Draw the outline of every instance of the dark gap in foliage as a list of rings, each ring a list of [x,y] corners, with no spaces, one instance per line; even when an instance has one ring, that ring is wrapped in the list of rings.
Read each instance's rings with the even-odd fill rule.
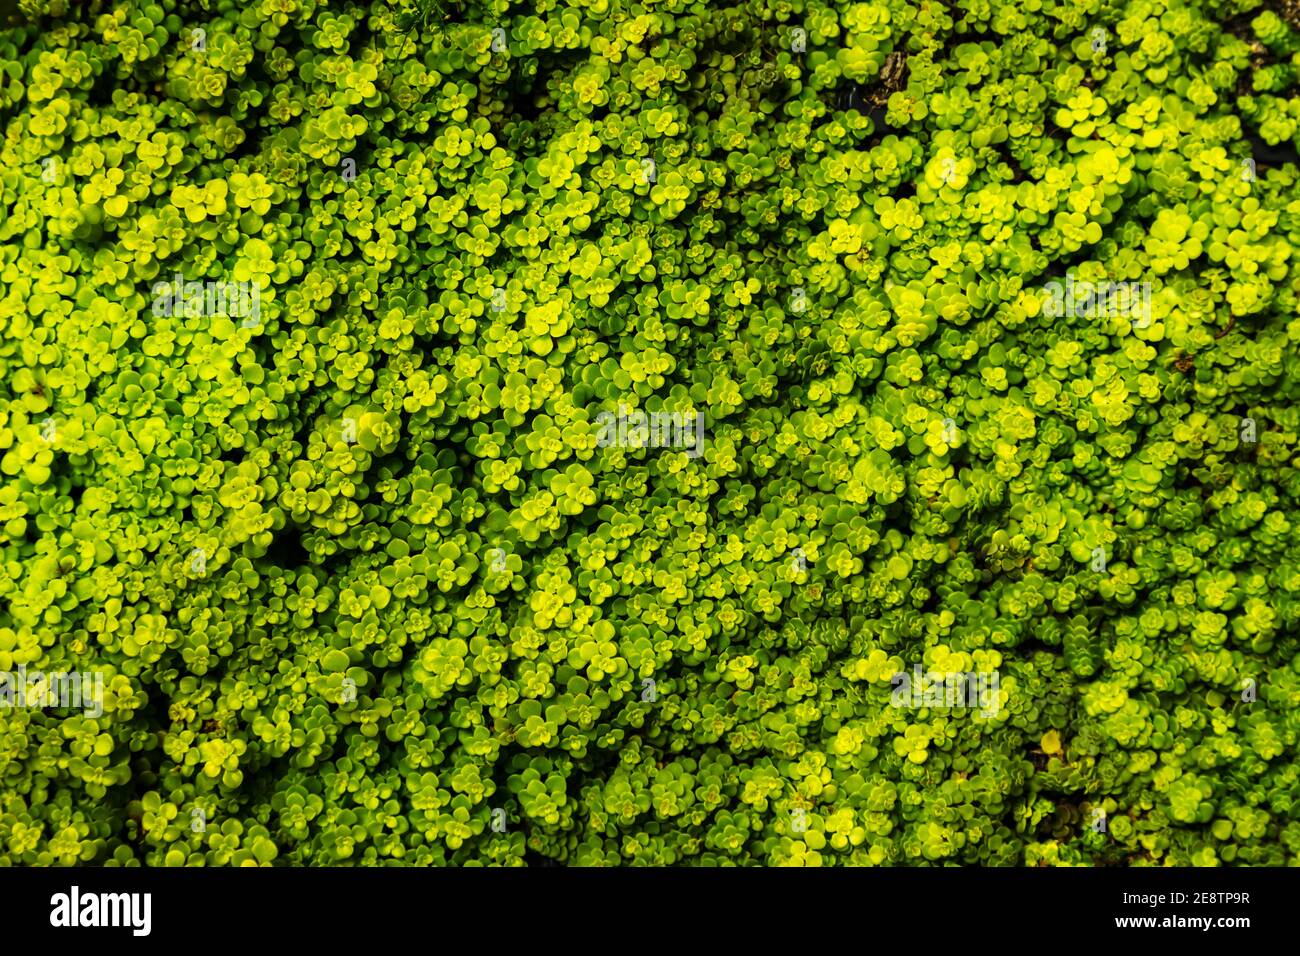
[[[1289,139],[1277,144],[1269,144],[1264,141],[1256,128],[1243,123],[1241,131],[1250,144],[1251,156],[1259,167],[1280,167],[1289,163],[1300,167],[1300,153],[1297,149],[1295,139]]]
[[[170,711],[173,700],[164,689],[154,682],[142,680],[134,683],[135,688],[143,692],[146,698],[144,706],[136,711],[135,720],[139,721],[145,726],[155,730],[154,746],[136,752],[136,759],[146,764],[147,772],[154,780],[158,780],[158,763],[162,755],[162,742],[161,738],[172,725]]]
[[[85,94],[85,101],[88,106],[103,109],[111,106],[113,94],[120,89],[127,89],[122,78],[106,67],[99,71],[89,89]]]
[[[319,411],[317,407],[311,407],[319,404],[312,401],[312,392],[301,393],[299,406],[295,411],[294,418],[300,423],[294,432],[293,442],[297,449],[297,455],[301,457],[306,455],[310,444],[310,436],[314,429],[315,420]]]
[[[1044,271],[1034,276],[1025,276],[1025,285],[1036,284],[1045,284],[1055,279],[1064,279],[1068,273],[1073,272],[1079,265],[1097,258],[1097,251],[1095,247],[1084,243],[1076,250],[1068,254],[1057,256]],[[1035,240],[1032,244],[1034,248],[1041,252]],[[1103,236],[1102,243],[1107,239]]]
[[[511,85],[505,92],[509,97],[506,101],[509,117],[508,124],[528,126],[541,120],[544,115],[549,123],[555,121],[552,112],[553,104],[547,103],[548,93],[545,82],[546,76],[540,69],[527,78],[527,84],[517,72],[511,78],[519,82],[519,86]],[[554,130],[547,129],[548,134]]]
[[[1004,163],[1012,172],[1011,182],[1016,185],[1031,180],[1028,174],[1007,148],[1006,141],[989,145]]]
[[[18,0],[0,0],[0,28],[10,28],[21,24],[25,18],[24,14],[19,10]]]
[[[887,119],[888,107],[882,104],[871,109],[867,116],[870,121],[870,135],[860,144],[859,149],[870,150],[879,146],[888,135],[906,135],[906,131],[890,124]]]
[[[526,838],[525,839],[524,862],[531,867],[558,867],[562,865],[559,862],[549,857],[545,856],[528,846]]]
[[[851,81],[846,81],[838,84],[830,90],[831,94],[831,103],[835,111],[850,112],[855,111],[863,115],[868,115],[871,111],[868,107],[871,88],[867,85]]]
[[[278,127],[274,130],[268,129],[265,125],[250,118],[249,122],[240,125],[245,135],[235,147],[225,153],[225,157],[238,165],[241,161],[251,158],[260,159],[265,142],[269,138],[274,138],[282,129]],[[358,171],[362,165],[358,163]]]
[[[281,568],[304,568],[310,564],[310,557],[303,543],[301,529],[291,524],[287,524],[275,536],[264,556],[265,560]]]

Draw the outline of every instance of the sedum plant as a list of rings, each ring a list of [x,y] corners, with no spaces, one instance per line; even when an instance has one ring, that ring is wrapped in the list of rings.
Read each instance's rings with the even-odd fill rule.
[[[1300,862],[1300,656],[1298,297],[1297,29],[1285,9],[1251,0],[1003,3],[627,0],[90,0],[21,2],[0,31],[0,674],[15,675],[0,687],[0,863],[8,865],[1282,865]],[[29,704],[28,675],[95,676],[93,706]]]

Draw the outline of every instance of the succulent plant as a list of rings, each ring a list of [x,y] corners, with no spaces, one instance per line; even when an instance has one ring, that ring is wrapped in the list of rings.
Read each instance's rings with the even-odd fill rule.
[[[0,863],[11,865],[762,865],[1280,865],[1300,862],[1295,806],[1300,700],[1300,436],[1297,298],[1296,25],[1256,4],[1072,4],[671,0],[646,7],[615,0],[92,2],[25,2],[0,31],[0,185]],[[72,674],[96,678],[97,707],[31,705]]]

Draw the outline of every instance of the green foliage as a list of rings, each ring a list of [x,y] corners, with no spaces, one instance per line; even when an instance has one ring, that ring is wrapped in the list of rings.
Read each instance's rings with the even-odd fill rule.
[[[776,2],[167,0],[24,3],[0,38],[0,669],[102,674],[102,712],[0,706],[0,864],[217,865],[317,864],[1275,865],[1300,863],[1300,614],[1298,301],[1297,24],[1255,2]],[[892,677],[913,670],[999,676],[988,706],[894,706]],[[704,415],[703,452],[598,440],[599,414]],[[256,290],[256,313],[202,298],[225,282]],[[1147,309],[1110,309],[1101,290],[1145,282]],[[1054,315],[1045,288],[1069,281],[1081,299]],[[158,307],[178,281],[193,308]]]

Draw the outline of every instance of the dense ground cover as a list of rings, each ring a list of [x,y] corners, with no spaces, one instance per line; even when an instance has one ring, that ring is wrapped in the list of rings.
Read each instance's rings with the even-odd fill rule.
[[[160,0],[21,0],[0,39],[0,671],[101,676],[101,707],[18,706],[13,680],[0,708],[0,863],[165,864],[1278,864],[1300,862],[1300,727],[1297,239],[1300,22],[1290,4],[1164,0],[780,2]],[[917,669],[971,677],[978,701],[900,693]],[[659,446],[636,434],[662,420]]]

